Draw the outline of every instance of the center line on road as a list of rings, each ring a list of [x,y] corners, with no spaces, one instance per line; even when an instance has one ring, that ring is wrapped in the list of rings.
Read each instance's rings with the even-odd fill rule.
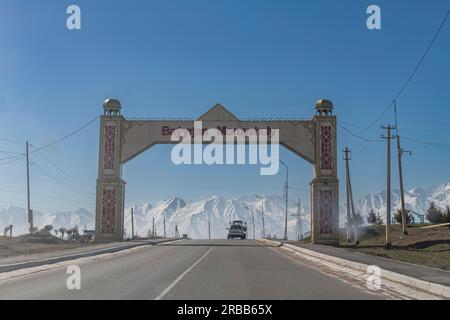
[[[201,257],[192,265],[185,271],[176,279],[162,292],[153,300],[159,300],[163,299],[164,296],[179,282],[203,260],[214,248],[215,247],[212,247]]]

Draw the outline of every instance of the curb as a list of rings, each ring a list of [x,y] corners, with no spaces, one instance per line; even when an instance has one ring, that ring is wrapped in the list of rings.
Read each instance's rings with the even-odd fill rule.
[[[450,299],[450,287],[444,285],[426,281],[418,279],[408,276],[380,268],[381,270],[381,278],[390,281],[402,284],[425,292],[433,295],[437,295],[446,299]],[[348,260],[328,255],[311,250],[288,244],[271,240],[261,239],[262,242],[271,244],[278,247],[284,247],[318,259],[333,263],[337,265],[349,268],[363,273],[367,273],[369,265]]]
[[[135,243],[131,243],[123,244],[112,247],[100,249],[77,253],[64,255],[60,256],[47,258],[31,261],[27,261],[15,263],[0,265],[0,275],[3,273],[25,269],[60,263],[62,262],[84,258],[105,254],[111,253],[115,253],[129,249],[144,246],[154,246],[160,244],[175,241],[179,239],[167,239],[169,240],[158,241],[160,242],[150,241]]]

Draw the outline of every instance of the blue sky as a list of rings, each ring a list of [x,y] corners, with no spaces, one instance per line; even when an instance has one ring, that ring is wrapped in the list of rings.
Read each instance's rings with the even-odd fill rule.
[[[322,96],[333,100],[339,123],[356,132],[371,123],[391,101],[413,69],[450,7],[449,1],[271,1],[251,0],[129,1],[61,1],[0,0],[0,138],[17,141],[23,144],[0,141],[1,158],[6,158],[24,150],[24,141],[28,140],[37,148],[66,134],[99,115],[105,98],[116,97],[122,101],[124,117],[198,116],[219,102],[239,117],[311,117],[314,112],[314,102]],[[124,178],[127,182],[127,204],[158,201],[176,195],[189,199],[199,199],[217,194],[231,197],[256,193],[281,195],[284,178],[283,170],[275,177],[261,177],[256,166],[227,166],[223,167],[191,166],[175,167],[170,160],[170,147],[158,145],[124,166]],[[73,210],[79,207],[93,209],[98,160],[98,122],[73,137],[33,155],[31,171],[32,207],[56,210]],[[400,133],[406,137],[449,144],[450,122],[450,21],[447,21],[434,45],[410,84],[398,100]],[[378,192],[385,187],[385,143],[366,143],[339,129],[339,152],[347,145],[353,150],[351,168],[355,196]],[[406,188],[431,185],[450,180],[449,150],[404,141],[404,148],[414,152],[404,160]],[[25,162],[0,160],[0,207],[11,204],[26,206]],[[291,186],[302,189],[307,189],[312,175],[311,165],[283,149],[280,156],[289,164]],[[371,31],[366,28],[366,7],[377,3],[382,9],[382,30]],[[79,4],[82,14],[82,30],[70,31],[66,28],[66,7],[71,4]],[[382,132],[379,125],[394,122],[391,110],[380,122],[363,135],[368,138],[378,138]],[[308,199],[309,193],[292,189],[290,197]],[[342,197],[344,195],[343,161],[339,162]],[[394,187],[398,183],[394,169]]]

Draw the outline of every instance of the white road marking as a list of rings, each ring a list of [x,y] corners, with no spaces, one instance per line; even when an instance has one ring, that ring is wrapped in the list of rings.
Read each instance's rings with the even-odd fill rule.
[[[169,293],[172,288],[176,285],[191,271],[215,248],[211,247],[207,252],[185,271],[176,279],[163,291],[153,300],[162,300],[167,293]]]

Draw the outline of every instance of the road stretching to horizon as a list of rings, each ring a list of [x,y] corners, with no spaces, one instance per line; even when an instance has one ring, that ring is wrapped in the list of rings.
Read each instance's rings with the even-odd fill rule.
[[[377,299],[388,299],[382,293],[374,294],[361,287],[353,285],[334,276],[328,275],[288,257],[276,248],[264,245],[252,240],[183,240],[161,245],[144,247],[124,254],[102,259],[81,263],[81,290],[67,290],[66,281],[69,276],[63,268],[5,281],[0,283],[0,299],[185,299],[189,300],[218,299],[230,300],[237,299]]]

